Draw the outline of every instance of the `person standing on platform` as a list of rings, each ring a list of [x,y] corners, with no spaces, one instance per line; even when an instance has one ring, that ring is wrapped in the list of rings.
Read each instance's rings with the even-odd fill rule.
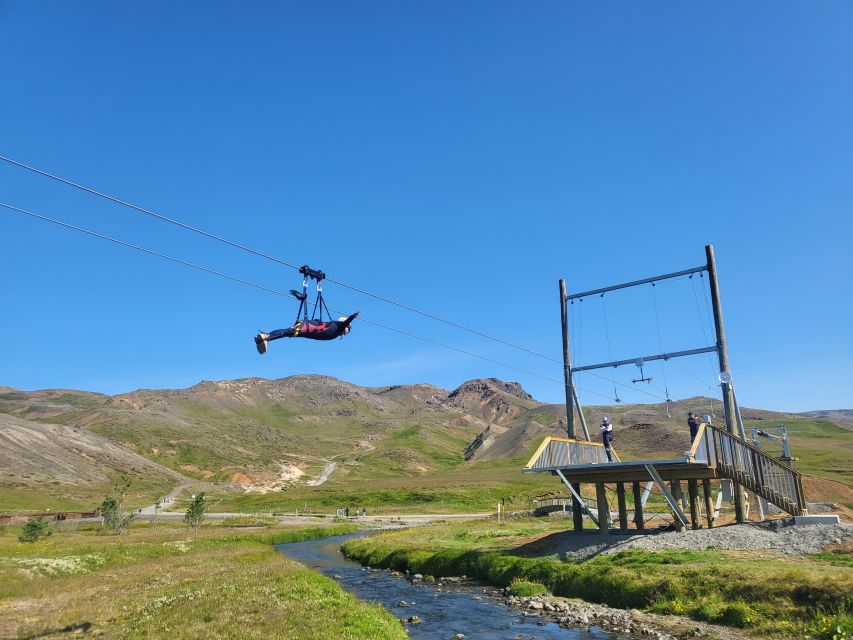
[[[690,432],[690,443],[692,447],[694,441],[698,433],[699,427],[701,423],[700,418],[693,412],[689,412],[688,417],[688,425]]]
[[[606,416],[602,418],[600,429],[602,438],[602,442],[604,446],[607,459],[608,462],[613,462],[612,451],[611,449],[613,437],[613,428],[608,418]]]

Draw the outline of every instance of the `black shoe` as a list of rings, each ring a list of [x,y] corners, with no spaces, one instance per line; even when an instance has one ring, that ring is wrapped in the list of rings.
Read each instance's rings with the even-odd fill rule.
[[[268,334],[260,333],[254,337],[255,342],[258,353],[262,355],[267,351]]]

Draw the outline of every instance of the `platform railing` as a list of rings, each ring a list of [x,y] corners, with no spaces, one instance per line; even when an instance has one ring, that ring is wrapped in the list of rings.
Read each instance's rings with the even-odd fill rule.
[[[607,458],[604,445],[600,443],[548,436],[543,442],[525,467],[525,469],[542,469],[559,467],[563,468],[576,465],[607,464]],[[611,453],[615,461],[621,461],[615,451],[611,447]]]
[[[702,424],[690,452],[694,462],[705,462],[716,468],[719,474],[735,481],[792,515],[802,515],[806,513],[806,507],[801,474],[785,463],[765,453],[748,442],[713,425]]]

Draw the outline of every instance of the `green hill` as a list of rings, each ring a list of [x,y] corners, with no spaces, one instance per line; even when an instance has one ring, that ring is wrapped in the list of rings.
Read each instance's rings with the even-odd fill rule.
[[[86,431],[192,481],[204,484],[206,490],[220,495],[220,510],[289,510],[308,507],[362,506],[414,511],[489,510],[502,498],[523,506],[529,498],[561,490],[552,477],[520,473],[520,468],[546,435],[559,435],[558,424],[565,407],[537,402],[517,384],[490,379],[468,381],[451,392],[427,384],[366,388],[324,376],[304,375],[275,380],[253,379],[202,383],[181,390],[143,390],[115,396],[64,390],[26,392],[6,387],[0,390],[0,413],[40,425],[58,425]],[[747,425],[786,422],[803,471],[817,478],[806,483],[810,499],[832,500],[853,506],[853,432],[825,419],[744,409]],[[584,409],[595,437],[600,416],[606,413],[615,424],[615,447],[624,459],[672,457],[687,448],[686,406],[707,414],[712,400],[692,397],[668,412],[665,405],[624,405]],[[91,491],[82,492],[83,480],[58,492],[66,508],[78,490],[80,506],[90,507]],[[23,508],[31,491],[44,506],[45,486],[17,486],[15,508]],[[0,496],[10,488],[12,473],[5,473],[0,458]],[[169,481],[162,479],[149,487],[152,500]],[[34,469],[51,463],[36,456],[28,464]]]

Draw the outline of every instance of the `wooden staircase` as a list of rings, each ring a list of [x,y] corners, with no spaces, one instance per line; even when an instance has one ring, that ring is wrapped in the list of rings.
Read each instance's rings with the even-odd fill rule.
[[[802,482],[802,475],[781,460],[767,454],[741,438],[713,425],[703,424],[700,428],[691,451],[692,463],[706,463],[716,469],[718,475],[732,480],[791,515],[805,515],[807,511]]]

